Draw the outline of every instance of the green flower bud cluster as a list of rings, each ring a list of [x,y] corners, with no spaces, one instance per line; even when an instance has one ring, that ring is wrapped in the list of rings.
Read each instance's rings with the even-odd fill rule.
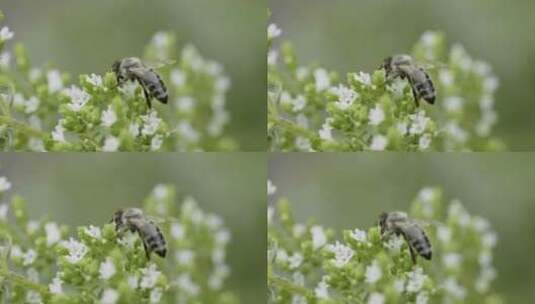
[[[493,265],[493,250],[498,238],[486,219],[469,214],[457,199],[446,205],[441,189],[428,187],[421,190],[412,202],[409,217],[420,225],[430,240],[432,247],[432,259],[428,261],[420,257],[413,265],[407,242],[402,236],[381,237],[379,226],[363,229],[343,230],[340,237],[334,230],[320,225],[311,220],[305,224],[294,222],[289,200],[281,198],[268,211],[268,280],[270,303],[360,303],[375,304],[398,303],[503,303],[501,297],[492,290],[492,283],[498,275]]]
[[[0,298],[3,303],[51,303],[55,304],[86,303],[218,303],[231,304],[238,303],[236,296],[223,287],[230,270],[225,261],[226,246],[230,240],[230,233],[219,216],[203,212],[192,197],[186,196],[179,199],[183,202],[179,206],[174,188],[169,185],[157,185],[142,206],[148,220],[153,220],[160,228],[167,242],[167,257],[163,259],[153,254],[151,260],[147,259],[141,238],[137,233],[128,232],[118,237],[114,223],[98,224],[74,228],[54,222],[46,217],[36,220],[29,218],[24,198],[13,196],[10,203],[0,204]],[[0,196],[11,186],[4,177],[0,182]]]
[[[149,66],[153,66],[166,84],[169,96],[167,105],[161,105],[154,99],[152,109],[148,109],[141,85],[136,82],[128,82],[119,87],[110,65],[110,72],[77,76],[78,83],[73,83],[70,75],[48,66],[40,67],[32,66],[23,45],[19,43],[15,44],[12,50],[7,49],[4,42],[12,38],[14,34],[5,26],[0,34],[0,149],[22,151],[197,151],[234,150],[238,147],[234,140],[225,135],[225,127],[231,119],[225,105],[225,98],[230,85],[230,79],[224,73],[222,65],[214,61],[205,59],[193,45],[187,45],[179,52],[176,47],[175,35],[163,32],[156,33],[148,45],[142,60]]]
[[[274,24],[269,24],[268,32],[268,139],[271,150],[278,151],[486,151],[504,150],[505,146],[500,140],[492,136],[492,129],[499,117],[494,109],[494,95],[499,83],[488,64],[471,58],[460,44],[454,45],[448,53],[444,35],[437,32],[425,32],[413,48],[412,55],[415,65],[424,68],[431,77],[437,92],[436,105],[428,105],[422,100],[417,108],[409,81],[400,79],[387,80],[384,69],[367,72],[350,72],[344,79],[335,72],[317,65],[300,65],[292,44],[288,42],[276,46],[276,39],[283,32]]]

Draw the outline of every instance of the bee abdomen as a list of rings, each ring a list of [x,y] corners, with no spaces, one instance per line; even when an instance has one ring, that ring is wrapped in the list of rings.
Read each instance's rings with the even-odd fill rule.
[[[166,252],[166,243],[164,238],[160,231],[158,231],[158,235],[154,235],[148,238],[146,242],[149,249],[149,250],[154,252],[160,256],[165,258]]]
[[[415,249],[418,254],[428,260],[430,260],[432,255],[431,246],[429,240],[424,234],[423,238],[415,239],[411,242],[411,246]]]

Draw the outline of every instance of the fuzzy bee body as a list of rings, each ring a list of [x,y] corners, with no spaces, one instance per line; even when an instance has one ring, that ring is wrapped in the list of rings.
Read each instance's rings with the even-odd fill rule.
[[[115,212],[112,220],[115,224],[118,234],[121,235],[127,231],[138,234],[143,243],[147,259],[150,259],[151,252],[153,252],[163,258],[166,256],[167,248],[166,241],[159,227],[152,221],[146,218],[142,211],[137,208],[127,208],[125,209],[121,209]]]
[[[430,260],[432,256],[432,250],[430,242],[422,227],[415,221],[409,218],[405,212],[390,212],[388,213],[382,213],[379,218],[379,223],[381,234],[383,238],[393,234],[400,236],[403,236],[408,245],[413,263],[416,263],[417,254],[428,260]]]
[[[382,66],[381,67],[385,69],[386,75],[388,80],[398,77],[409,80],[416,105],[419,106],[419,100],[422,99],[431,104],[434,104],[436,97],[436,91],[433,83],[429,75],[423,68],[416,66],[410,56],[402,54],[403,55],[396,55],[386,58]]]
[[[112,69],[116,75],[118,86],[129,80],[132,81],[136,81],[142,86],[144,94],[148,107],[151,108],[151,99],[154,98],[167,105],[168,97],[168,92],[166,87],[160,76],[151,68],[145,66],[139,58],[133,57],[129,57],[113,62]]]

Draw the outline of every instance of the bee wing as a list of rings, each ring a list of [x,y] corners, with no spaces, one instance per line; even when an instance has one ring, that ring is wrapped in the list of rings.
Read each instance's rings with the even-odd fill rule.
[[[419,67],[423,68],[427,70],[431,70],[438,69],[447,68],[447,64],[446,64],[442,62],[421,61],[417,61],[416,64]]]
[[[175,63],[176,65],[176,60],[171,59],[168,59],[164,60],[159,60],[155,62],[147,62],[147,66],[154,69],[159,69],[174,65]]]

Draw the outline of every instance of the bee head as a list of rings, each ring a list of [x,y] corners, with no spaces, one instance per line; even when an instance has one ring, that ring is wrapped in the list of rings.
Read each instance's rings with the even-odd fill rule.
[[[391,56],[384,59],[382,64],[380,65],[378,69],[383,69],[387,72],[391,70],[392,57]]]
[[[378,225],[379,224],[381,235],[383,235],[386,229],[386,221],[389,213],[383,212],[379,215]]]
[[[118,74],[119,69],[121,61],[119,60],[117,60],[113,62],[112,67],[112,71],[117,74]]]

